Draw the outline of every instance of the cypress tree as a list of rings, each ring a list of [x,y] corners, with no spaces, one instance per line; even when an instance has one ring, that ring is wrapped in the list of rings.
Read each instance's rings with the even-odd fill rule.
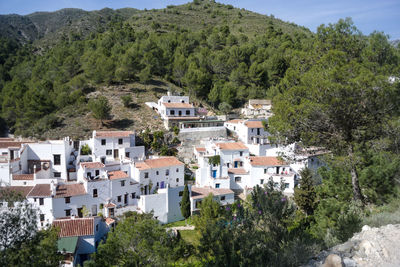
[[[299,208],[304,211],[307,215],[312,215],[314,212],[316,198],[316,194],[314,186],[313,181],[312,173],[310,169],[306,168],[307,169],[303,169],[300,173],[301,177],[300,183],[300,187],[294,189],[294,199]]]
[[[190,217],[191,213],[190,205],[189,192],[188,187],[186,184],[185,186],[182,197],[181,204],[181,210],[182,216],[186,219]]]

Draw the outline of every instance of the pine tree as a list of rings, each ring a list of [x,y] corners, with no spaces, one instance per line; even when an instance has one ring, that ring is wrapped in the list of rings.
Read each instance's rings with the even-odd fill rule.
[[[190,205],[189,192],[188,187],[186,184],[185,186],[182,197],[181,206],[181,212],[184,218],[186,219],[190,217],[191,213]]]
[[[300,172],[301,178],[300,183],[300,187],[294,189],[294,198],[296,203],[300,209],[304,211],[307,215],[312,215],[314,212],[315,207],[316,195],[315,189],[313,183],[313,178],[311,170],[307,168],[305,168]]]

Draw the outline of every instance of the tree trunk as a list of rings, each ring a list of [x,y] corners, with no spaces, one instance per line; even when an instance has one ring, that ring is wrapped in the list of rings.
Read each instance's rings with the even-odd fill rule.
[[[355,201],[359,200],[364,203],[364,199],[360,189],[358,175],[356,168],[353,151],[353,148],[350,144],[349,151],[349,155],[351,171],[351,175],[353,192],[353,197]]]

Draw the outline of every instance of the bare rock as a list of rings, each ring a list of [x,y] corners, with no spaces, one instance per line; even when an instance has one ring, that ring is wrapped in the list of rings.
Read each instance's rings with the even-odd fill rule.
[[[335,254],[330,254],[325,260],[323,267],[343,267],[342,262],[342,261],[341,257]]]

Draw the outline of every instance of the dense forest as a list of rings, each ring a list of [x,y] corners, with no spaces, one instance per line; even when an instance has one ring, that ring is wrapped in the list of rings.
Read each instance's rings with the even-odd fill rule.
[[[0,126],[17,135],[39,137],[43,132],[56,126],[62,119],[61,113],[68,109],[74,112],[88,112],[91,101],[87,95],[103,85],[122,85],[131,81],[137,81],[146,84],[156,77],[181,87],[183,91],[217,109],[229,110],[241,106],[250,98],[272,98],[274,116],[266,124],[276,143],[300,142],[306,145],[326,148],[329,152],[324,159],[326,164],[317,174],[305,169],[293,199],[288,199],[271,185],[256,189],[247,200],[222,209],[210,198],[203,203],[201,213],[193,218],[198,241],[191,243],[178,236],[171,236],[149,215],[127,215],[86,266],[142,265],[235,266],[259,265],[270,266],[297,266],[322,249],[345,241],[364,224],[378,226],[388,223],[400,223],[398,188],[400,179],[400,49],[391,45],[385,33],[375,32],[365,37],[348,18],[333,24],[321,25],[315,34],[306,29],[277,19],[213,2],[197,0],[182,6],[169,6],[165,9],[140,11],[133,9],[119,11],[105,10],[95,13],[76,11],[81,15],[59,20],[47,36],[44,30],[33,29],[20,18],[17,27],[38,33],[20,37],[3,30],[0,42]],[[7,18],[2,17],[0,30],[6,28]],[[139,229],[145,233],[145,239],[134,229]],[[19,257],[10,254],[15,261]]]

